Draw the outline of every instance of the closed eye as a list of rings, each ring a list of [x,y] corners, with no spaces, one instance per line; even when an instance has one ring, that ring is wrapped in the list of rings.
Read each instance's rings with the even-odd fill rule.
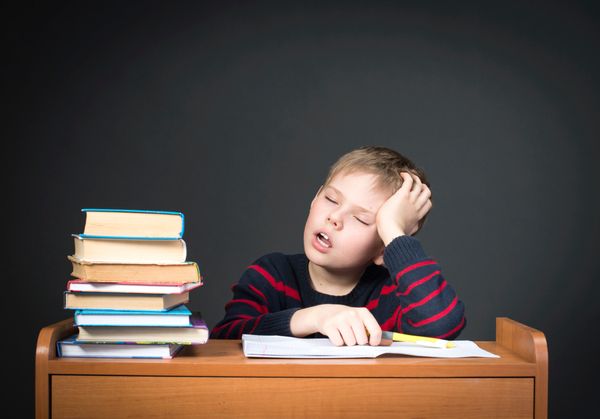
[[[368,226],[369,224],[359,218],[355,216],[354,218],[358,221],[364,225]]]
[[[327,200],[332,203],[337,204],[337,202],[331,198],[327,196],[325,196],[326,200]]]

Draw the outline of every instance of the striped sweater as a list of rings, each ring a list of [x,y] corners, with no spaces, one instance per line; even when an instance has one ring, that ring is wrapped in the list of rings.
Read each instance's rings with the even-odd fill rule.
[[[365,307],[370,310],[384,331],[392,331],[450,339],[456,338],[465,325],[464,306],[442,275],[438,264],[426,255],[418,240],[409,236],[400,236],[389,243],[384,252],[384,267],[373,264],[368,267],[355,287],[348,295],[336,296],[319,293],[311,287],[308,269],[308,260],[305,254],[287,255],[276,253],[269,254],[255,261],[243,274],[239,282],[232,287],[233,297],[225,306],[225,317],[211,330],[211,338],[239,339],[243,333],[291,336],[290,323],[291,317],[297,310],[321,304],[340,304],[356,307]],[[311,337],[323,337],[316,334]]]

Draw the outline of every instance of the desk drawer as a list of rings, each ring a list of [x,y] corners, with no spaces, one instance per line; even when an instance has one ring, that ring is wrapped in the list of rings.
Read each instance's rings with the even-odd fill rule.
[[[202,377],[95,376],[55,375],[51,379],[51,410],[53,418],[65,418],[176,417],[180,418],[205,416],[274,418],[291,417],[407,417],[480,418],[484,417],[507,418],[533,418],[534,382],[532,378],[374,378]]]

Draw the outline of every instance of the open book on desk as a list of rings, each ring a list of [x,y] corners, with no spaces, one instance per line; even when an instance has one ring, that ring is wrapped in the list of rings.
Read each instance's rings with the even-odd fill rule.
[[[299,338],[279,336],[258,335],[244,334],[242,338],[243,350],[246,357],[279,358],[375,358],[384,354],[394,354],[424,357],[449,358],[479,357],[498,358],[498,356],[482,349],[472,341],[462,340],[453,341],[455,348],[432,348],[406,342],[395,342],[390,346],[374,346],[366,345],[344,346],[335,346],[327,338],[321,339]]]

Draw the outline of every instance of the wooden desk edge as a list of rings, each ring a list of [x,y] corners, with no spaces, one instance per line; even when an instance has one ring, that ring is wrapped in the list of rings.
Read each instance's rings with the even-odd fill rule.
[[[535,388],[535,403],[534,410],[535,418],[547,418],[548,370],[548,358],[546,338],[542,332],[508,318],[502,317],[496,319],[496,342],[526,360],[536,365]],[[36,350],[35,407],[37,418],[49,418],[50,405],[48,361],[56,358],[56,341],[75,333],[75,329],[72,317],[43,328],[39,333]]]
[[[56,359],[56,341],[75,333],[75,329],[72,317],[45,327],[42,328],[38,336],[36,349],[35,372],[35,406],[36,418],[49,418],[49,413],[50,403],[48,365],[49,359]]]
[[[534,418],[546,418],[548,410],[548,353],[547,342],[544,334],[540,331],[505,317],[500,317],[496,319],[496,339],[497,343],[510,350],[526,360],[536,365]]]

